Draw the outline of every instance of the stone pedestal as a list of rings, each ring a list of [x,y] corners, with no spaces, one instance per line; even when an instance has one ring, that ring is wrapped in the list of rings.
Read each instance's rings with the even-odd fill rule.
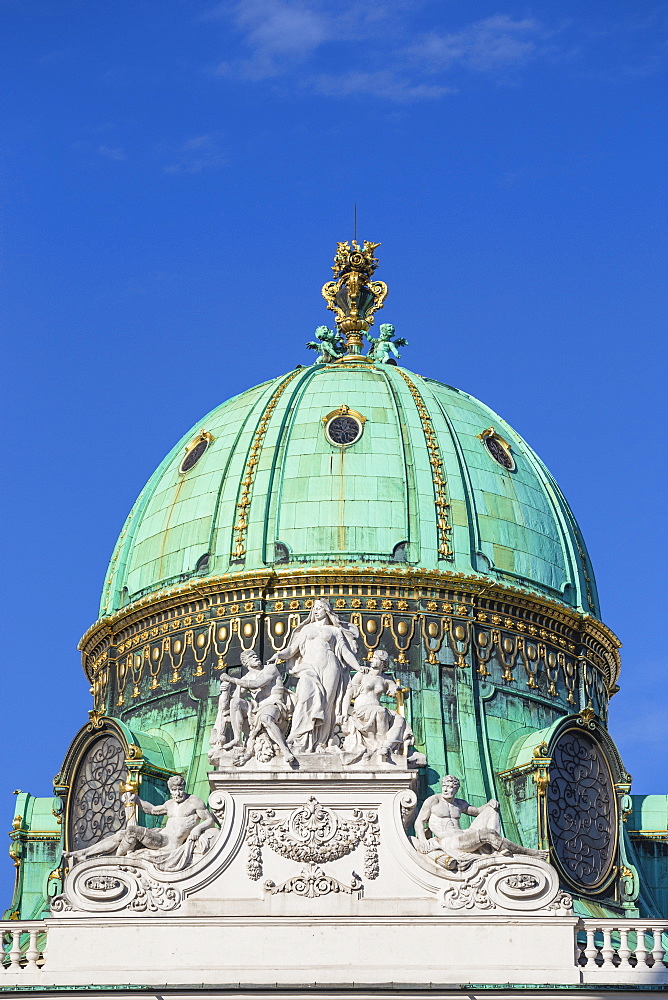
[[[205,914],[221,911],[272,914],[386,912],[387,900],[403,899],[415,903],[419,887],[402,873],[395,860],[398,842],[406,837],[401,817],[410,815],[416,799],[418,775],[401,757],[401,764],[332,769],[339,755],[316,754],[300,756],[298,769],[284,765],[267,769],[258,766],[228,769],[209,773],[212,806],[224,816],[224,831],[228,829],[229,862],[207,889],[188,901],[188,913]]]

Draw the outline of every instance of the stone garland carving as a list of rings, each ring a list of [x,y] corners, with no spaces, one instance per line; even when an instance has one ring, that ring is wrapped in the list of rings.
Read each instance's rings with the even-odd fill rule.
[[[280,885],[276,885],[272,880],[265,880],[264,888],[272,894],[283,893],[293,893],[308,898],[313,898],[333,893],[343,892],[348,894],[359,893],[362,888],[362,882],[353,871],[351,885],[347,886],[331,876],[327,875],[319,866],[311,864],[304,867],[299,874],[288,879]]]
[[[351,853],[360,845],[364,846],[364,874],[370,880],[379,876],[378,846],[381,839],[377,811],[353,809],[351,819],[344,819],[322,804],[312,795],[304,805],[292,811],[287,818],[279,819],[273,809],[255,810],[250,813],[246,839],[248,849],[247,872],[249,879],[259,881],[263,871],[262,847],[266,846],[283,857],[296,861],[319,865],[328,861],[337,860]]]
[[[179,890],[172,886],[159,883],[139,869],[128,866],[122,866],[121,870],[135,876],[138,886],[137,892],[130,905],[130,909],[142,912],[147,910],[155,912],[159,911],[169,911],[178,907],[181,902],[181,894]]]
[[[486,883],[489,875],[498,870],[498,866],[479,874],[473,879],[444,888],[440,894],[440,903],[444,908],[453,910],[472,909],[483,910],[494,909],[495,905],[488,895],[486,888]]]

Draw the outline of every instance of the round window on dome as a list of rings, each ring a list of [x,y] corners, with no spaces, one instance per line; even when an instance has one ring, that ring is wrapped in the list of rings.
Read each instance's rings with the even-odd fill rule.
[[[325,434],[330,443],[339,447],[345,447],[356,442],[362,434],[365,418],[346,407],[342,407],[325,418]]]
[[[496,432],[492,426],[479,435],[479,436],[491,457],[500,465],[508,471],[514,471],[516,466],[509,443]]]
[[[191,470],[207,450],[214,437],[209,434],[202,434],[193,442],[188,447],[179,468],[181,474],[186,473]]]

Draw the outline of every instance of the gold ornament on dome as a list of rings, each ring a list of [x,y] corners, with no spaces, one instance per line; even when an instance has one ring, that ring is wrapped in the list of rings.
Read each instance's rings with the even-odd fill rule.
[[[360,355],[364,335],[374,322],[374,313],[383,306],[389,290],[383,281],[371,280],[379,262],[373,253],[380,243],[364,242],[361,246],[354,240],[349,242],[338,243],[333,265],[334,279],[323,286],[322,293],[328,308],[335,313],[337,328],[345,339],[348,355]]]

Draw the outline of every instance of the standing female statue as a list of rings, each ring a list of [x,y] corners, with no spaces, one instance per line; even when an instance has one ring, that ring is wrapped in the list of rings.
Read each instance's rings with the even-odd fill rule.
[[[294,707],[288,741],[294,751],[304,753],[325,750],[334,736],[337,720],[343,715],[343,703],[350,677],[350,670],[361,670],[356,655],[359,632],[356,626],[339,620],[326,599],[321,598],[315,601],[308,617],[293,630],[284,648],[267,662],[274,663],[280,659],[287,662],[289,674],[297,678]]]

